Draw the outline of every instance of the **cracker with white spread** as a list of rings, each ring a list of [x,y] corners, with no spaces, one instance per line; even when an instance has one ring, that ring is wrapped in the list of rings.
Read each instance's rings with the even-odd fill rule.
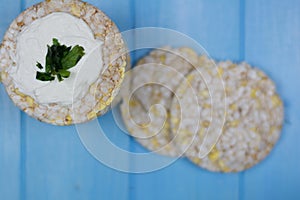
[[[0,50],[0,64],[1,80],[5,86],[9,96],[17,106],[31,116],[41,121],[57,125],[67,125],[85,122],[105,113],[118,91],[123,78],[126,64],[126,49],[120,33],[116,26],[102,11],[87,3],[76,0],[47,0],[29,8],[19,15],[11,24],[4,37]],[[85,24],[86,30],[90,29],[91,35],[96,40],[100,41],[102,46],[95,58],[102,60],[96,62],[87,58],[85,66],[97,64],[103,70],[88,74],[87,67],[81,69],[76,77],[75,83],[83,78],[85,74],[92,76],[97,75],[93,81],[78,85],[72,88],[72,83],[70,88],[74,89],[74,94],[78,94],[79,98],[70,98],[66,96],[67,101],[55,101],[60,95],[52,95],[51,98],[43,99],[43,95],[53,94],[56,90],[49,90],[49,94],[44,90],[35,91],[35,93],[31,93],[21,87],[20,76],[16,76],[19,65],[20,56],[18,51],[21,41],[18,41],[19,37],[31,28],[42,20],[49,22],[54,17],[65,16],[72,22],[79,24]],[[61,38],[57,35],[50,36],[66,41],[65,42],[71,41],[72,33]],[[81,29],[81,27],[77,27],[79,30],[74,32],[74,40]],[[88,51],[90,48],[92,53],[94,47],[85,46]],[[33,54],[39,50],[34,48],[30,50]],[[74,29],[66,26],[65,31]],[[27,64],[23,67],[35,67]],[[86,44],[83,38],[82,45]],[[41,45],[40,48],[48,48]],[[58,27],[60,22],[57,19]],[[86,84],[86,87],[80,88]],[[44,33],[40,33],[41,37]],[[34,95],[39,94],[39,96]]]

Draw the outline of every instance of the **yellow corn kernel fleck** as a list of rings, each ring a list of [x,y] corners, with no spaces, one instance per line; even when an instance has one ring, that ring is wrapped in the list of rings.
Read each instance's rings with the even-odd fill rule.
[[[230,103],[229,109],[232,110],[236,110],[237,109],[237,105],[233,103],[231,105]]]
[[[257,133],[258,129],[257,127],[253,127],[251,128],[250,129],[250,130],[256,133]]]
[[[106,105],[105,105],[100,102],[101,103],[98,103],[97,107],[97,111],[100,111],[104,109],[105,107],[106,109]]]
[[[157,108],[157,107],[154,106],[153,108],[152,106],[151,113],[156,116],[160,116],[160,112]]]
[[[97,115],[95,111],[93,110],[87,114],[88,121],[89,120],[90,120],[96,117]]]
[[[78,17],[82,16],[81,15],[81,11],[80,6],[79,8],[76,4],[72,4],[71,6],[71,10],[72,14],[73,14]]]
[[[137,124],[140,128],[144,128],[148,127],[148,123],[146,122],[142,123],[137,123]]]
[[[229,125],[232,127],[237,127],[239,125],[240,121],[238,120],[234,120],[230,122],[229,121]]]
[[[160,147],[160,146],[157,140],[155,139],[154,139],[151,141],[153,146],[156,147]]]
[[[192,161],[197,164],[201,164],[201,160],[199,158],[195,157],[194,158],[193,156]]]
[[[26,96],[26,101],[29,105],[31,108],[34,104],[34,102],[33,98],[32,98],[28,96]]]
[[[0,81],[1,83],[3,79],[4,80],[7,78],[8,74],[9,73],[2,71],[4,72],[0,72]]]
[[[179,49],[183,52],[189,53],[187,54],[191,55],[196,55],[196,54],[192,49],[185,47],[183,47]]]
[[[112,97],[109,97],[106,102],[105,102],[107,106],[110,105],[113,99]]]
[[[26,97],[25,96],[24,94],[20,92],[18,88],[17,87],[14,91],[16,94],[22,97]]]
[[[209,127],[210,123],[209,121],[203,121],[202,124],[202,126],[206,128]]]
[[[72,120],[72,117],[69,115],[68,114],[65,118],[65,122],[67,126],[68,125],[71,124]]]
[[[250,95],[252,98],[256,98],[256,94],[257,90],[255,89],[251,89],[251,91]]]
[[[95,38],[102,37],[105,35],[101,33],[95,33],[94,36]]]
[[[223,69],[224,68],[218,67],[217,70],[220,76],[222,76],[224,72]]]
[[[270,128],[269,135],[271,135],[277,130],[275,126],[273,126]]]
[[[267,76],[263,73],[259,71],[258,73],[257,73],[259,77],[264,78]]]
[[[177,118],[171,118],[172,123],[174,124],[178,124],[179,123],[179,119]]]
[[[215,162],[219,157],[219,152],[215,149],[214,149],[209,153],[208,158],[213,162]]]
[[[194,81],[192,80],[196,77],[194,75],[190,75],[187,77],[187,81],[190,81],[188,82]]]
[[[124,61],[123,62],[121,67],[126,67],[127,63],[128,62]]]
[[[281,101],[279,97],[277,95],[273,95],[271,98],[271,99],[273,106],[277,106],[281,105]]]
[[[170,125],[167,120],[164,124],[164,128],[169,129],[170,127]],[[169,119],[168,117],[167,119]]]
[[[200,95],[205,98],[209,97],[209,92],[206,90],[204,90],[200,92]]]
[[[204,108],[211,108],[211,104],[205,103],[203,105]]]
[[[227,172],[231,171],[230,170],[224,163],[221,159],[218,163],[218,164],[222,171]]]
[[[161,55],[159,58],[162,63],[165,63],[166,59],[166,55]]]
[[[170,112],[166,112],[166,117],[169,118],[171,117]]]

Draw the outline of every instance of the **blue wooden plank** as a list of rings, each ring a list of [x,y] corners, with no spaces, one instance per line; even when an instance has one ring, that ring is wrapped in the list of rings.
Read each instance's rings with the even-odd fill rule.
[[[74,127],[57,127],[39,122],[31,118],[26,118],[26,135],[27,139],[26,146],[26,199],[110,199],[108,198],[116,199],[122,198],[126,199],[128,188],[127,189],[128,174],[118,172],[103,165],[93,158],[86,150],[81,143]]]
[[[136,27],[140,27],[149,26],[169,28],[179,31],[188,35],[200,43],[210,54],[212,56],[217,59],[228,59],[239,60],[239,53],[237,52],[239,48],[239,41],[240,37],[239,32],[239,0],[223,1],[225,0],[217,1],[213,1],[199,0],[201,1],[191,0],[181,1],[177,0],[175,1],[167,0],[165,1],[136,1],[135,11],[136,9]]]
[[[167,1],[151,0],[153,1],[136,1],[135,8],[135,15],[136,27],[150,27],[148,26],[170,28],[182,32],[193,38],[203,46],[209,54],[218,59],[229,59],[236,60],[240,59],[240,55],[239,51],[240,47],[240,22],[239,18],[240,10],[239,0],[234,0],[229,2],[225,0],[219,1],[190,0],[184,1],[177,0]],[[239,195],[239,174],[231,174],[223,175],[209,172],[195,166],[191,163],[184,159],[181,159],[165,169],[152,173],[146,174],[132,175],[131,181],[133,190],[132,199],[234,199],[238,199]],[[134,149],[139,151],[140,146],[135,144]]]
[[[19,14],[21,7],[21,1],[19,0],[13,0],[15,1],[7,0],[0,0],[0,12],[1,18],[0,23],[3,24],[3,23],[8,24]]]
[[[263,1],[255,0],[246,2],[245,31],[245,59],[251,63],[266,71],[267,74],[276,82],[278,90],[284,101],[285,105],[285,122],[281,138],[269,157],[259,165],[248,171],[244,175],[243,185],[244,199],[300,199],[299,189],[300,181],[300,163],[299,159],[300,151],[299,145],[300,139],[299,131],[300,117],[300,100],[298,96],[300,93],[299,83],[300,65],[300,40],[299,36],[300,32],[300,2],[296,0],[282,1],[278,0],[272,1]]]
[[[22,133],[26,135],[26,142],[25,147],[26,161],[25,165],[26,175],[25,179],[26,181],[25,187],[26,199],[107,199],[127,199],[129,188],[128,183],[129,175],[116,171],[105,166],[92,157],[84,147],[81,142],[74,126],[68,127],[58,127],[42,123],[25,115],[24,118],[25,129]],[[132,27],[129,1],[117,0],[110,2],[92,0],[88,2],[100,8],[110,16],[119,26],[122,31]],[[109,113],[101,117],[100,121],[104,122],[104,129],[109,131],[112,134],[121,134],[113,120],[112,114]],[[124,144],[128,143],[129,137],[123,138],[118,138],[113,136],[114,142]],[[28,0],[25,6],[29,6],[38,1]],[[116,4],[118,4],[119,11],[115,12]]]
[[[20,150],[20,135],[21,131],[20,126],[20,111],[13,104],[9,98],[3,86],[1,84],[0,89],[0,199],[10,199],[12,200],[19,199],[20,195],[20,161],[21,157]]]
[[[134,15],[132,8],[132,4],[133,0],[126,0],[122,1],[118,0],[110,1],[89,0],[88,2],[96,6],[100,9],[112,19],[116,24],[121,31],[124,31],[133,28],[134,24],[134,20],[132,18]]]
[[[15,107],[6,93],[4,87],[0,84],[0,199],[7,199],[16,200],[20,198],[20,165],[21,156],[20,145],[20,135],[21,131],[20,127],[20,111]],[[12,3],[6,0],[0,0],[0,37],[2,41],[2,39],[6,30],[10,23],[18,14],[20,10],[20,3],[18,2]]]

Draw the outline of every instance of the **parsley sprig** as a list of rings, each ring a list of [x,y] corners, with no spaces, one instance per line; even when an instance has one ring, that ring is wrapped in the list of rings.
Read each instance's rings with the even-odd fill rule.
[[[77,45],[72,48],[72,46],[67,47],[66,45],[61,45],[57,39],[53,37],[53,45],[51,46],[47,45],[48,50],[47,52],[46,59],[45,72],[43,72],[37,71],[36,75],[36,79],[42,81],[54,81],[56,76],[60,83],[62,81],[70,76],[70,71],[67,71],[71,68],[74,67],[85,54],[84,49],[82,46]],[[44,68],[41,63],[37,62],[36,66],[40,69],[44,69]]]

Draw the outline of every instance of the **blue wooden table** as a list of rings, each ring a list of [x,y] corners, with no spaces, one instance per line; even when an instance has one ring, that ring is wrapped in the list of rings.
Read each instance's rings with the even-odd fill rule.
[[[98,7],[111,17],[122,31],[138,27],[152,26],[170,28],[184,33],[193,38],[203,46],[214,59],[230,59],[236,61],[246,61],[264,70],[277,84],[279,93],[283,98],[285,105],[285,122],[281,138],[268,158],[258,165],[242,173],[230,174],[211,173],[196,167],[185,159],[180,159],[169,167],[155,172],[144,174],[132,174],[124,173],[111,169],[100,163],[89,154],[80,141],[74,126],[66,127],[57,127],[39,122],[29,117],[15,107],[6,94],[3,85],[0,86],[0,200],[26,199],[31,200],[57,199],[61,200],[124,199],[219,199],[242,200],[265,199],[300,199],[300,136],[299,132],[300,120],[300,0],[294,0],[176,0],[87,0]],[[2,36],[12,20],[24,9],[38,2],[34,0],[0,0],[0,36]],[[112,113],[108,113],[100,119],[118,142],[130,145],[133,150],[142,148],[127,136],[118,137],[120,131],[113,121]]]

